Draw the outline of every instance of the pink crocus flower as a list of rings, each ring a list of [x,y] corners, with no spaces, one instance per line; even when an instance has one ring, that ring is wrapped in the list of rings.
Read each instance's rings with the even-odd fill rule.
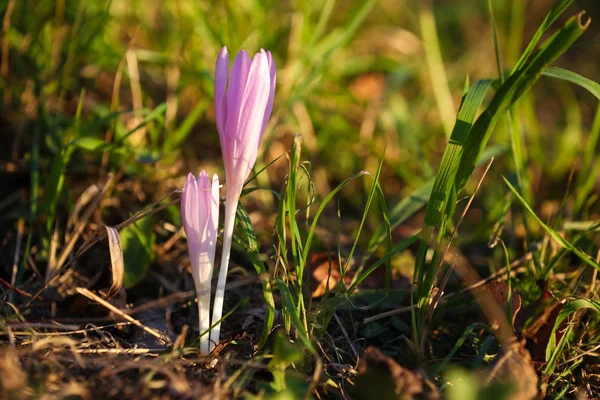
[[[211,182],[207,173],[203,169],[196,179],[190,172],[184,185],[181,203],[181,211],[184,229],[186,233],[193,278],[198,299],[199,319],[199,329],[201,334],[206,333],[200,339],[200,350],[202,354],[208,354],[210,350],[208,331],[210,327],[210,308],[211,286],[217,240],[219,208],[219,182],[218,177],[215,173]]]
[[[222,258],[213,309],[212,321],[214,325],[221,319],[226,280],[236,211],[243,186],[255,164],[261,139],[271,114],[276,84],[276,68],[270,52],[261,51],[251,60],[246,52],[240,50],[235,59],[230,72],[228,50],[224,46],[219,54],[216,64],[215,81],[215,107],[217,128],[219,134],[226,175],[226,201]],[[211,341],[214,345],[219,341],[221,324],[217,324],[211,332]]]

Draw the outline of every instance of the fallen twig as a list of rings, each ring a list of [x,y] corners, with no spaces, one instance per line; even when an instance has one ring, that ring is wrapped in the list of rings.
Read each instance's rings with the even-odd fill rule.
[[[171,345],[171,340],[165,335],[155,330],[144,325],[137,320],[121,311],[121,310],[103,299],[89,290],[88,289],[79,287],[75,289],[79,294],[83,295],[96,302],[103,306],[112,312],[118,315],[142,329],[146,332],[157,338],[160,342],[166,345]]]

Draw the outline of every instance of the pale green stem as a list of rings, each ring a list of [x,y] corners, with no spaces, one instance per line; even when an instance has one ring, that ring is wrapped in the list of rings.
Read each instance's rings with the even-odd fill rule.
[[[216,324],[210,333],[211,351],[220,340],[220,331],[221,323],[217,322],[222,318],[222,314],[224,299],[226,281],[231,249],[232,239],[237,207],[239,200],[239,195],[236,195],[233,199],[226,198],[223,244],[221,262],[219,274],[213,307],[212,323]]]

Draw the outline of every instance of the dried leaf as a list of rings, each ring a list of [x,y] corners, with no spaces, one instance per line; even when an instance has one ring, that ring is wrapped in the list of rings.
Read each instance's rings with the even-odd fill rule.
[[[385,355],[377,348],[370,346],[362,357],[358,367],[358,375],[355,381],[355,386],[352,392],[353,399],[371,399],[375,398],[379,400],[392,399],[439,399],[440,395],[437,389],[433,383],[417,373],[403,367],[396,362],[391,358]]]
[[[342,275],[340,265],[340,261],[337,254],[326,252],[318,252],[314,253],[310,253],[309,260],[312,277],[311,287],[314,288],[312,295],[313,298],[320,297],[324,295],[329,291],[335,290],[342,279]],[[382,266],[381,268],[377,268],[368,275],[360,284],[360,288],[380,289],[384,287],[386,279],[386,269]],[[391,288],[396,289],[409,290],[411,286],[410,280],[404,275],[399,274],[392,277]],[[354,258],[343,278],[345,288],[350,286],[356,273],[356,263]],[[369,259],[365,262],[364,269],[368,269],[376,260],[374,257]],[[343,265],[347,260],[341,259]]]
[[[114,227],[105,226],[107,232],[107,236],[109,244],[112,276],[112,283],[108,291],[106,298],[109,299],[118,293],[123,285],[124,273],[124,265],[123,252],[118,231]]]
[[[342,278],[337,255],[324,252],[319,253],[311,253],[309,257],[310,269],[312,272],[312,280],[311,287],[315,288],[312,293],[312,297],[315,298],[323,296],[329,291],[333,291],[336,287]],[[352,278],[348,275],[343,278],[346,285],[350,284]]]

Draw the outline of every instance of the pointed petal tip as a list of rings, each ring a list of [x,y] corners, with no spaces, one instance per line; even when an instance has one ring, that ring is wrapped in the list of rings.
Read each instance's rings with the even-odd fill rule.
[[[184,190],[185,190],[187,186],[191,184],[191,183],[195,181],[195,179],[194,175],[190,172],[190,174],[189,172],[186,178],[186,181],[184,185]]]
[[[210,187],[210,182],[208,174],[205,170],[202,170],[198,176],[197,180],[198,186],[198,188],[203,189]]]
[[[244,50],[243,49],[239,51],[236,56],[236,60],[234,62],[234,66],[236,63],[236,61],[239,62],[243,61],[242,60],[242,59],[246,61],[247,62],[251,60],[250,55],[249,57],[248,53]]]
[[[183,189],[181,200],[181,213],[182,221],[185,227],[191,223],[188,219],[190,211],[189,208],[190,204],[193,204],[193,201],[191,200],[197,191],[197,186],[195,177],[192,173],[188,173]]]

